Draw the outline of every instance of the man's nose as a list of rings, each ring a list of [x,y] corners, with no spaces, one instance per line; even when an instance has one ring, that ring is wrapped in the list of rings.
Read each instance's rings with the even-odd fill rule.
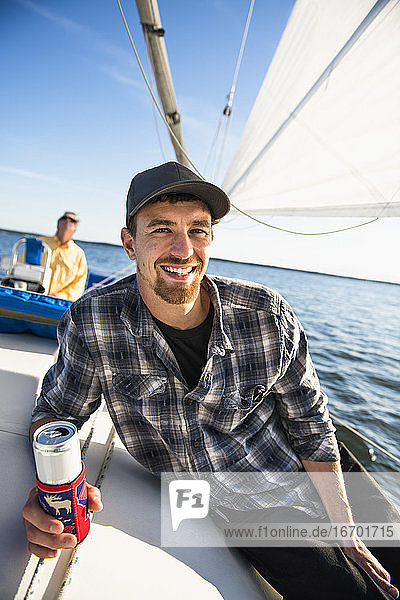
[[[179,233],[174,236],[172,243],[171,250],[171,254],[180,258],[185,259],[190,258],[193,254],[193,246],[190,238],[187,233]]]

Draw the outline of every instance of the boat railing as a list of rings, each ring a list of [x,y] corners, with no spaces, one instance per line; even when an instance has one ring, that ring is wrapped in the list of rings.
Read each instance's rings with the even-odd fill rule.
[[[5,276],[1,283],[4,286],[22,290],[31,291],[47,295],[49,287],[51,274],[50,264],[52,251],[48,245],[42,240],[32,237],[25,237],[18,240],[13,246],[10,263]]]

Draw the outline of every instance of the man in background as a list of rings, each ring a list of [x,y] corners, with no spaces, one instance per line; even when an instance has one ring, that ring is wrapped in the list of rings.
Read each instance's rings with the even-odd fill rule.
[[[72,239],[76,231],[79,220],[75,212],[67,211],[57,220],[57,230],[54,236],[38,236],[40,240],[44,241],[52,249],[52,254],[50,266],[52,272],[49,289],[49,295],[68,300],[74,301],[80,297],[84,292],[87,274],[87,264],[84,252]]]

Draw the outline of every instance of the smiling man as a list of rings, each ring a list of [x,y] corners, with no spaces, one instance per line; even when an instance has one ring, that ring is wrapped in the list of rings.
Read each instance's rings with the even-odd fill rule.
[[[180,194],[176,195],[164,194],[141,209],[139,217],[131,216],[128,228],[124,228],[121,235],[123,244],[137,264],[138,286],[143,299],[149,303],[153,293],[167,305],[166,309],[171,305],[189,305],[196,302],[200,292],[200,285],[207,266],[212,235],[210,212],[204,204],[194,196]],[[169,217],[165,218],[166,203],[168,208]]]
[[[263,494],[264,484],[241,496],[226,484],[226,496],[215,499],[213,508],[228,521],[256,512],[259,524],[276,518],[276,510],[291,511],[301,523],[329,517],[335,523],[354,524],[340,469],[338,449],[326,402],[309,355],[305,333],[289,305],[278,294],[259,284],[206,275],[213,235],[211,226],[229,212],[229,200],[224,192],[178,163],[171,162],[140,173],[133,179],[127,196],[126,225],[120,235],[128,256],[137,263],[137,274],[109,286],[89,292],[66,312],[59,326],[60,349],[57,362],[44,377],[42,392],[32,416],[31,436],[37,427],[50,420],[69,419],[80,427],[99,406],[103,395],[121,440],[133,457],[156,476],[163,472],[257,472],[281,494]],[[356,535],[341,548],[317,542],[306,548],[249,547],[241,549],[252,563],[287,599],[379,599],[398,596],[388,574]],[[73,547],[77,539],[63,532],[60,522],[40,511],[36,490],[32,490],[23,512],[30,550],[42,558],[54,556],[57,548]],[[307,486],[296,484],[289,491],[282,486],[282,472],[307,472],[311,475]],[[100,493],[91,487],[88,496],[91,510],[101,509]],[[311,501],[311,477],[322,500]],[[396,548],[388,548],[388,564],[396,565]],[[321,473],[332,477],[318,478]]]

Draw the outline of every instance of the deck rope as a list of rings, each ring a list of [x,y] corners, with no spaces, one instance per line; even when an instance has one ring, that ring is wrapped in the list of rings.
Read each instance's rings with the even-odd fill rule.
[[[41,568],[43,567],[44,563],[44,559],[38,559],[35,569],[28,587],[24,596],[24,600],[27,600],[33,597],[40,583]],[[31,555],[31,559],[29,561],[25,571],[29,568],[30,563],[33,558],[33,555]]]
[[[114,426],[112,426],[106,442],[106,452],[95,483],[95,486],[100,489],[104,479],[106,471],[110,463],[115,445],[116,431]],[[72,579],[74,567],[79,563],[79,551],[82,546],[77,545],[72,551],[70,560],[64,575],[56,600],[61,600],[64,598]],[[93,435],[93,426],[87,439]],[[94,512],[90,520],[94,521]],[[88,445],[90,445],[90,440]]]
[[[133,266],[134,265],[130,264],[125,267],[124,268],[109,275],[100,281],[94,284],[84,292],[86,293],[98,287],[106,285],[106,283],[112,279],[116,278],[130,270],[133,269]]]

